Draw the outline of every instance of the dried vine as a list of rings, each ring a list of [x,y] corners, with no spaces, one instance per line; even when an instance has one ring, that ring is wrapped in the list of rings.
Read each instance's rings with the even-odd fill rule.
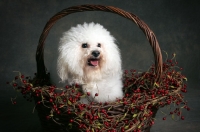
[[[106,132],[121,132],[125,131],[128,132],[132,131],[135,132],[144,131],[148,128],[154,124],[154,117],[158,109],[167,105],[170,107],[169,115],[176,116],[183,120],[184,118],[181,112],[182,109],[190,110],[181,92],[186,93],[186,87],[185,81],[187,80],[185,76],[181,74],[182,68],[177,67],[177,62],[174,57],[170,60],[167,60],[163,65],[163,74],[159,83],[154,81],[156,77],[154,64],[147,72],[141,73],[137,72],[136,70],[124,71],[123,82],[124,80],[124,96],[122,99],[118,99],[114,102],[99,103],[89,100],[90,104],[81,104],[79,100],[83,97],[91,96],[90,93],[83,94],[79,85],[75,84],[72,86],[67,86],[64,88],[58,88],[55,86],[38,86],[37,82],[33,82],[31,78],[25,78],[24,75],[19,74],[10,84],[12,85],[14,89],[22,93],[23,96],[29,101],[33,99],[36,101],[36,108],[42,106],[41,108],[47,108],[46,118],[44,121],[52,120],[55,123],[64,128],[63,131],[68,131],[73,130],[78,128],[79,131],[94,132]],[[13,104],[17,104],[16,103],[15,99],[12,99]],[[166,114],[163,119],[164,121],[166,118]],[[98,93],[95,95],[98,96]]]

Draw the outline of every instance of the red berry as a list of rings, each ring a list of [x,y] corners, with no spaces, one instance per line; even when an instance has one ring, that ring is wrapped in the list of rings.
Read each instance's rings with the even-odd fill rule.
[[[127,105],[129,103],[126,101],[124,101],[124,105]]]
[[[104,109],[102,109],[101,112],[104,113],[107,111]]]
[[[153,121],[152,120],[151,125],[154,125],[156,123]]]
[[[178,105],[181,103],[178,101],[175,103]]]
[[[166,120],[166,117],[163,117],[163,120]]]
[[[168,62],[172,63],[172,60],[168,60]]]
[[[184,116],[181,116],[181,119],[184,120]]]
[[[14,83],[13,86],[16,87],[17,85],[17,83]]]
[[[140,107],[141,112],[142,111],[144,110],[144,106],[142,104]]]
[[[90,110],[91,108],[91,106],[88,106],[87,109]],[[93,103],[92,101],[91,104]]]
[[[154,113],[151,111],[148,113],[151,115]]]
[[[61,111],[57,110],[57,114],[60,114],[60,112]]]
[[[49,120],[50,118],[50,116],[46,116],[46,119]]]
[[[98,93],[96,93],[95,96],[98,96]]]
[[[128,122],[128,120],[123,121],[127,124]]]
[[[80,123],[79,128],[83,128],[83,124],[81,124]]]
[[[108,105],[108,102],[103,103],[106,105]],[[101,101],[100,104],[101,106]]]
[[[70,119],[71,124],[73,122],[75,121],[72,119]]]
[[[124,127],[121,127],[121,132],[124,132],[125,131]]]
[[[94,116],[94,120],[95,120],[99,118],[98,116]]]
[[[128,72],[128,70],[125,70],[124,73],[127,74]]]
[[[108,122],[104,122],[104,126],[105,124],[108,128],[109,124]]]
[[[53,102],[53,99],[51,98],[48,100],[51,102]]]
[[[75,86],[77,88],[80,86],[76,83]]]
[[[90,92],[87,92],[87,95],[90,96]]]
[[[168,99],[167,104],[171,104],[171,101],[169,100]]]

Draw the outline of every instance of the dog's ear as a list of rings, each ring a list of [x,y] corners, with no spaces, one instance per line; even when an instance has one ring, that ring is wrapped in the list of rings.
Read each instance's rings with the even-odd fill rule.
[[[67,64],[64,64],[66,63],[62,60],[63,59],[59,57],[58,60],[57,64],[57,68],[58,74],[61,80],[61,82],[65,82],[68,78],[68,68]]]
[[[121,75],[121,57],[120,50],[117,45],[116,43],[119,43],[114,39],[112,42],[112,44],[108,45],[107,46],[105,49],[109,49],[110,50],[106,50],[105,64],[106,72],[110,71],[109,72],[109,73],[114,75],[119,74]]]

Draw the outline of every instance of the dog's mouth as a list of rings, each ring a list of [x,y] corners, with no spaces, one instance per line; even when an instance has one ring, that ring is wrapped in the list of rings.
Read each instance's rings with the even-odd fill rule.
[[[91,59],[88,59],[88,65],[91,66],[98,66],[99,64],[99,59],[94,58],[96,59],[92,58],[89,58]]]

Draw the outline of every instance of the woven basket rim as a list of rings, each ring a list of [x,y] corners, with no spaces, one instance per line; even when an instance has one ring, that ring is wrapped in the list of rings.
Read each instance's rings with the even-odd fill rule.
[[[47,74],[47,71],[44,62],[44,49],[45,41],[47,37],[50,30],[57,21],[62,18],[70,14],[78,12],[91,11],[101,11],[114,13],[126,18],[132,21],[142,30],[150,44],[152,48],[154,54],[155,64],[155,73],[156,75],[155,82],[159,82],[161,78],[162,72],[162,56],[159,44],[155,35],[152,30],[148,27],[146,23],[143,21],[137,16],[132,13],[128,12],[116,7],[111,6],[97,5],[80,5],[78,6],[74,6],[64,9],[52,16],[46,24],[43,30],[39,39],[39,41],[36,52],[37,72],[37,76],[36,78],[41,80],[46,79],[44,80],[49,80],[49,74]]]

